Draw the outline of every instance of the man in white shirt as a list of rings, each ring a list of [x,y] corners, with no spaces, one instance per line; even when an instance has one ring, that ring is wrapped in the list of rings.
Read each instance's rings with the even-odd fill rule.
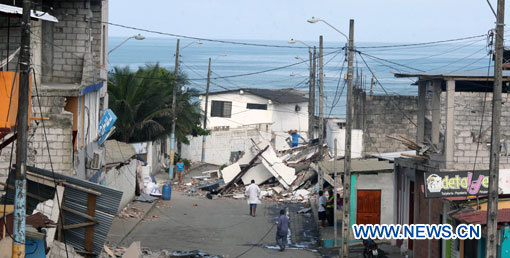
[[[250,215],[254,217],[255,217],[256,208],[257,204],[261,203],[259,199],[259,198],[261,191],[259,187],[255,184],[255,180],[251,180],[251,184],[246,188],[245,195],[247,196],[249,207],[250,205]]]

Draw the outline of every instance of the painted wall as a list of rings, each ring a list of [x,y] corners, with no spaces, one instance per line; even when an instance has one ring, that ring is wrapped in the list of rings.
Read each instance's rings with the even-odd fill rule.
[[[205,162],[208,163],[218,165],[229,164],[231,153],[241,151],[247,152],[253,145],[251,139],[257,142],[263,139],[267,140],[271,140],[271,134],[268,132],[260,131],[256,129],[234,129],[227,131],[212,131],[211,134],[206,137],[206,147]],[[181,157],[195,161],[201,161],[202,145],[202,137],[194,137],[188,136],[190,143],[189,145],[182,144]]]
[[[247,93],[240,94],[239,92],[230,92],[228,93],[210,95],[208,100],[207,129],[213,129],[219,126],[228,126],[234,128],[257,124],[270,124],[266,130],[270,129],[276,132],[286,132],[291,129],[306,132],[308,128],[308,102],[289,104],[285,104],[273,103],[269,100]],[[232,105],[231,118],[217,117],[211,117],[211,106],[212,101],[231,101]],[[267,104],[267,110],[247,109],[247,103],[262,104]],[[205,111],[205,96],[201,96],[201,109]],[[299,111],[296,112],[296,105],[299,105]]]
[[[119,208],[119,211],[123,209],[135,196],[136,180],[137,167],[138,161],[134,159],[132,159],[129,164],[123,166],[118,169],[112,168],[106,172],[102,181],[100,182],[101,184],[123,192],[123,193]]]
[[[208,101],[207,128],[212,129],[219,126],[228,126],[231,128],[241,127],[247,125],[259,124],[263,123],[270,124],[273,122],[272,104],[269,103],[268,100],[257,96],[245,93],[240,95],[239,92],[232,92],[230,93],[209,95]],[[212,101],[231,101],[232,103],[231,118],[217,117],[211,117]],[[268,110],[246,109],[247,103],[262,104],[268,104]],[[201,96],[201,109],[205,111],[205,96]]]
[[[272,132],[287,132],[292,129],[298,130],[299,132],[303,132],[302,136],[306,138],[306,133],[308,130],[308,105],[307,101],[302,103],[284,104],[273,104],[273,119]],[[298,107],[299,111],[296,111],[296,106]]]
[[[393,207],[394,203],[394,178],[393,173],[383,173],[373,174],[359,173],[355,174],[356,178],[355,184],[353,184],[353,189],[358,190],[381,190],[381,211],[380,224],[392,224],[394,217],[394,211]],[[353,198],[357,198],[357,194],[350,197],[353,204],[357,202],[352,200]],[[354,220],[356,217],[356,213],[354,213]],[[353,210],[356,212],[356,209]]]
[[[339,129],[338,124],[337,126],[336,120],[328,120],[326,124],[326,142],[331,153],[334,153],[334,140],[337,139],[337,148],[338,156],[344,156],[345,152],[345,129]],[[353,129],[351,137],[351,158],[362,158],[363,142],[363,131],[358,129]]]

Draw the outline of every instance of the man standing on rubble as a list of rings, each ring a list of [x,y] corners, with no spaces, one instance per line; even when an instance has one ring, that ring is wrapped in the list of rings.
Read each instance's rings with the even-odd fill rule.
[[[247,197],[249,206],[250,206],[250,215],[254,217],[255,217],[256,209],[257,204],[261,203],[259,199],[259,198],[261,191],[259,187],[255,184],[255,180],[252,179],[250,184],[246,189],[245,193]]]
[[[289,133],[291,137],[291,147],[293,148],[298,146],[299,141],[300,137],[306,144],[306,141],[300,134],[299,135],[297,130],[291,130],[287,133]]]

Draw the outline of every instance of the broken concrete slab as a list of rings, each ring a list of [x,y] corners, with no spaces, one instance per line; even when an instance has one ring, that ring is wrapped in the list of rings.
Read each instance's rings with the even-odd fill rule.
[[[226,167],[222,170],[221,171],[224,182],[227,184],[231,181],[238,175],[241,170],[239,163],[235,163],[231,165],[227,167]]]
[[[273,148],[271,147],[263,153],[261,155],[262,164],[266,167],[269,172],[276,178],[285,189],[288,189],[291,184],[296,180],[295,169],[290,167],[286,166],[280,158],[278,158]],[[263,141],[258,144],[254,143],[257,147],[269,145],[271,144],[267,141]]]
[[[142,254],[141,251],[141,246],[139,241],[135,241],[137,242],[133,242],[122,256],[122,258],[140,258]]]
[[[255,184],[259,185],[263,183],[269,179],[273,177],[273,176],[262,163],[253,167],[249,170],[247,171],[245,175],[241,177],[241,179],[245,185],[249,185],[251,182],[251,180],[255,180]]]

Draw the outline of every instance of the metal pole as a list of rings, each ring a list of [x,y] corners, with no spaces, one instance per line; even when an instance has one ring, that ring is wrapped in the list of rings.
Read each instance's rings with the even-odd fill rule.
[[[487,217],[487,227],[486,258],[497,258],[497,248],[498,240],[497,234],[498,197],[498,188],[500,145],[500,133],[502,94],[502,69],[503,55],[504,33],[504,18],[505,0],[498,0],[496,28],[494,76],[493,94],[492,123],[489,172],[489,183]]]
[[[352,123],[352,88],[353,74],[354,42],[353,44],[354,36],[354,20],[350,19],[348,50],[348,78],[347,99],[346,114],[347,112],[346,124],[345,143],[344,166],[344,171],[343,218],[342,246],[341,250],[340,257],[347,258],[349,253],[350,222],[350,209],[351,187],[350,183],[351,181],[351,145]]]
[[[334,142],[334,160],[333,164],[334,176],[334,245],[336,248],[337,244],[337,222],[338,218],[337,211],[337,188],[338,188],[337,184],[338,180],[337,173],[337,147],[337,140],[335,137]]]
[[[21,35],[20,70],[19,92],[17,118],[17,134],[16,153],[15,196],[17,196],[14,201],[14,218],[13,227],[14,237],[12,247],[12,257],[25,257],[25,228],[26,206],[26,169],[27,147],[28,128],[29,100],[30,66],[30,24],[31,0],[23,0],[22,28]]]
[[[323,91],[323,36],[321,35],[319,39],[319,45],[320,43],[319,50],[319,163],[322,159],[323,152],[324,136],[324,130],[323,107],[323,96],[324,98]],[[322,173],[320,166],[318,166],[319,174],[319,178],[321,179],[323,178]],[[322,190],[322,179],[320,182],[319,188]]]
[[[205,105],[204,114],[203,129],[206,130],[207,126],[207,122],[208,104],[209,88],[210,84],[211,66],[211,58],[209,58],[208,67],[207,79],[206,88]],[[204,163],[205,161],[206,138],[206,135],[203,135],[202,144],[202,151],[201,162]]]
[[[311,47],[308,48],[309,54],[309,63],[310,61],[309,68],[309,95],[308,116],[309,114],[308,121],[308,140],[314,139],[313,138],[314,123],[315,121],[314,116],[315,94],[315,89],[313,81],[314,81],[313,61],[314,57],[311,50]]]
[[[172,125],[171,134],[170,153],[169,176],[170,180],[174,177],[174,173],[173,169],[174,167],[175,145],[175,126],[177,118],[176,105],[178,83],[179,63],[178,59],[179,57],[179,45],[180,41],[181,40],[177,39],[176,52],[175,63],[173,92],[172,105]]]

